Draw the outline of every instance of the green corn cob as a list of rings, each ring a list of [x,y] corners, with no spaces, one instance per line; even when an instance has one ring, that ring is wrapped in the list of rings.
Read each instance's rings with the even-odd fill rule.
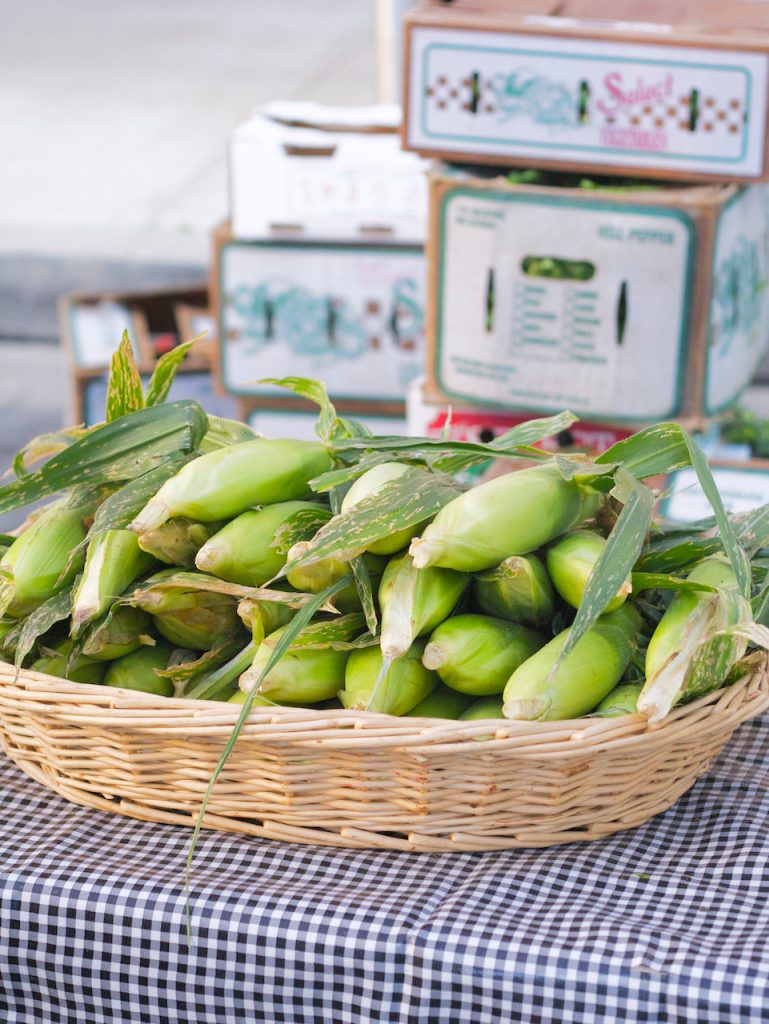
[[[488,696],[475,701],[459,716],[460,720],[468,721],[475,720],[498,719],[504,719],[502,698],[498,696]]]
[[[417,641],[405,655],[392,663],[384,676],[384,661],[380,648],[374,647],[353,651],[349,658],[344,678],[344,688],[338,695],[344,707],[359,710],[366,710],[399,716],[404,715],[423,701],[438,684],[438,675],[422,666],[421,660],[425,645],[425,641]]]
[[[195,558],[200,548],[217,532],[224,526],[224,522],[208,523],[196,522],[184,516],[169,520],[156,529],[139,536],[138,543],[141,549],[163,563],[188,568],[194,568]]]
[[[550,464],[518,471],[487,481],[463,493],[442,508],[420,537],[412,540],[409,550],[417,569],[436,566],[469,572],[476,572],[497,566],[509,556],[526,554],[546,544],[581,522],[598,507],[599,497],[584,491],[572,480],[564,479],[556,467]]]
[[[416,571],[407,553],[391,559],[381,579],[378,596],[381,612],[381,651],[386,658],[399,658],[406,654],[416,638],[429,632],[450,615],[470,581],[470,577],[458,572],[437,568]]]
[[[317,508],[316,504],[300,501],[285,501],[242,513],[210,539],[199,551],[196,557],[196,568],[211,573],[226,581],[247,586],[259,587],[276,576],[287,562],[287,556],[271,546],[278,528],[300,510]]]
[[[641,620],[637,611],[626,603],[618,610],[602,617],[580,639],[556,672],[551,674],[569,635],[569,629],[562,632],[521,665],[512,675],[504,690],[504,713],[507,718],[523,720],[556,720],[580,717],[595,707],[617,685],[629,663],[633,647],[640,630]]]
[[[349,652],[324,649],[290,647],[259,685],[258,694],[274,702],[296,705],[312,704],[333,697],[342,685]],[[252,666],[241,678],[239,687],[247,692],[255,685],[285,630],[283,626],[264,639],[257,650]]]
[[[417,487],[423,471],[403,463],[389,462],[379,465],[369,470],[357,479],[349,489],[342,502],[341,512],[348,512],[363,500],[375,494],[388,483],[407,474],[413,475]],[[390,555],[402,550],[419,531],[422,524],[417,524],[394,533],[369,545],[367,549],[371,553],[381,555]]]
[[[70,508],[60,502],[38,516],[12,544],[0,562],[0,614],[18,617],[26,615],[70,583],[83,566],[85,554],[78,554],[67,569],[73,550],[85,539],[86,533],[83,523],[85,510],[81,508]]]
[[[643,681],[622,683],[612,690],[598,705],[591,714],[600,717],[618,717],[637,712],[637,701],[643,687]]]
[[[531,626],[546,627],[552,620],[554,609],[554,593],[552,584],[542,561],[534,555],[510,557],[495,568],[479,573],[473,581],[473,599],[479,610],[493,616]]]
[[[111,604],[133,581],[154,563],[152,556],[141,550],[136,535],[127,530],[105,530],[95,535],[89,543],[83,574],[74,595],[72,617],[72,631],[75,636],[85,625],[106,613]]]
[[[423,665],[436,672],[446,685],[461,692],[475,696],[483,696],[502,693],[512,673],[545,644],[545,638],[529,628],[500,619],[474,614],[461,614],[448,619],[439,625],[431,635],[423,656]]]
[[[356,585],[354,580],[346,587],[332,600],[332,604],[341,612],[348,613],[361,610],[361,604]],[[376,595],[380,584],[381,578],[389,561],[383,556],[378,556],[366,552],[363,556],[368,572],[372,594]],[[348,572],[350,568],[348,563]]]
[[[241,629],[240,620],[237,613],[237,599],[228,595],[208,591],[163,585],[164,571],[146,582],[157,581],[158,586],[135,593],[131,602],[150,614],[157,631],[175,646],[195,650],[208,651],[220,641],[236,638]]]
[[[127,606],[123,606],[114,610],[107,620],[94,626],[85,637],[82,648],[83,654],[97,661],[112,661],[129,654],[151,640],[151,619],[142,609]]]
[[[350,572],[349,562],[334,557],[330,557],[304,566],[300,566],[286,574],[286,581],[299,592],[306,593],[319,593]],[[310,542],[299,542],[291,547],[286,558],[289,562],[304,556],[310,546]]]
[[[155,673],[155,669],[166,670],[173,648],[161,643],[153,647],[145,646],[111,663],[108,667],[103,683],[108,686],[132,689],[162,696],[174,696],[174,686],[171,680],[160,677]]]
[[[182,468],[178,474],[165,483],[132,523],[130,529],[140,535],[156,529],[169,518],[184,516],[202,522],[231,519],[255,506],[303,498],[309,493],[308,481],[332,468],[332,458],[321,444],[294,440],[274,440],[262,438],[232,445],[207,453]]]
[[[439,683],[422,701],[409,711],[405,712],[406,716],[432,718],[458,719],[461,715],[473,702],[471,697]]]
[[[30,666],[31,670],[44,673],[77,682],[97,685],[102,682],[105,671],[105,665],[80,654],[72,658],[72,651],[73,645],[71,640],[66,640],[53,649],[35,660]]]
[[[258,601],[246,598],[240,601],[237,607],[238,614],[246,628],[251,632],[253,642],[257,647],[264,638],[290,622],[296,613],[296,609],[280,602],[268,601]]]
[[[583,594],[590,578],[594,567],[606,545],[606,539],[594,531],[580,530],[565,535],[548,548],[546,555],[547,570],[556,589],[564,600],[574,608],[579,608]],[[604,609],[605,614],[619,609],[633,589],[629,576],[620,588],[617,594]]]

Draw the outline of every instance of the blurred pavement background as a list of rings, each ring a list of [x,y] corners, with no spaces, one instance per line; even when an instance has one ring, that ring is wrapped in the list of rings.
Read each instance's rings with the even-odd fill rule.
[[[131,288],[206,279],[211,229],[225,218],[227,141],[232,128],[256,105],[272,99],[311,99],[326,103],[361,104],[375,101],[374,0],[262,0],[248,5],[239,0],[135,0],[130,4],[105,3],[101,0],[4,0],[0,38],[0,467],[4,468],[21,445],[34,434],[59,427],[68,417],[68,396],[57,339],[56,298],[75,289]]]

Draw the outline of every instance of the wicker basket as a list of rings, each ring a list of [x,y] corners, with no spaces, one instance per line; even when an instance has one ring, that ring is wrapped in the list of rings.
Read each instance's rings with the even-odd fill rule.
[[[205,821],[207,827],[294,842],[416,851],[470,851],[542,846],[597,838],[638,825],[671,806],[697,780],[740,723],[769,707],[768,658],[754,654],[742,680],[675,711],[656,729],[639,716],[546,723],[440,721],[344,711],[322,712],[294,709],[254,709],[217,783]],[[54,677],[0,666],[0,740],[8,756],[32,777],[76,803],[152,821],[193,825],[206,785],[241,709],[232,704],[166,699],[130,691],[70,683]]]

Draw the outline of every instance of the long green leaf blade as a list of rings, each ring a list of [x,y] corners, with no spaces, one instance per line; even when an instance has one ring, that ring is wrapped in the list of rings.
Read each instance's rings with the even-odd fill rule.
[[[643,430],[618,442],[595,459],[596,463],[604,465],[621,464],[637,478],[643,479],[660,474],[665,474],[691,465],[691,457],[684,433],[677,423],[661,423]]]
[[[517,425],[488,443],[487,449],[503,454],[536,444],[546,438],[558,434],[567,429],[579,419],[571,412],[566,411],[555,416],[534,419]],[[485,461],[483,457],[469,454],[452,456],[435,462],[435,467],[452,475]]]
[[[141,410],[144,406],[144,398],[141,380],[135,360],[133,348],[127,331],[124,331],[120,343],[112,356],[108,381],[105,418],[108,424],[125,415]]]
[[[46,633],[53,625],[69,617],[72,607],[73,587],[68,587],[50,598],[27,616],[23,621],[15,657],[15,667],[19,670],[38,638]]]
[[[157,362],[147,387],[146,395],[144,400],[147,407],[156,406],[165,401],[177,372],[186,354],[199,338],[195,338],[190,341],[180,345],[161,356]]]

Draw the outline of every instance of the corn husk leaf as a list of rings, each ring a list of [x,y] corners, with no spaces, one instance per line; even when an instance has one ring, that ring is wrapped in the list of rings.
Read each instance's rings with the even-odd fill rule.
[[[179,571],[168,569],[162,575],[162,579],[158,581],[159,574],[137,587],[123,599],[128,604],[137,596],[156,588],[180,588],[190,590],[200,590],[260,601],[269,601],[287,605],[293,608],[302,608],[317,596],[297,592],[271,589],[267,587],[257,588],[230,583],[202,573]],[[324,604],[321,610],[335,613],[336,609],[331,604]]]
[[[594,460],[599,465],[621,464],[638,479],[643,479],[660,474],[666,474],[692,465],[690,450],[681,427],[675,423],[661,423],[645,429],[616,443]]]
[[[156,364],[148,384],[144,401],[147,407],[155,406],[165,401],[180,365],[188,351],[204,335],[200,335],[190,341],[179,345],[159,358]]]
[[[375,604],[370,576],[367,563],[362,555],[357,555],[350,560],[350,567],[369,633],[376,635],[378,631],[378,617]],[[349,487],[348,483],[334,489],[330,496],[331,507],[335,515],[340,514],[342,502]]]
[[[578,417],[567,411],[555,416],[535,419],[519,424],[488,443],[487,448],[502,455],[517,449],[523,455],[532,455],[529,447],[546,438],[560,433],[577,421]],[[468,454],[455,454],[444,459],[439,459],[434,467],[452,475],[482,463],[487,457]],[[450,427],[448,422],[446,426],[447,438]]]
[[[0,488],[0,512],[8,512],[56,493],[82,485],[93,487],[110,483],[132,480],[153,468],[167,456],[194,451],[207,428],[207,417],[197,402],[183,400],[123,416],[84,435],[63,451],[54,456],[39,469]]]
[[[270,546],[274,548],[281,554],[286,554],[294,544],[312,539],[320,528],[330,521],[332,515],[331,510],[318,505],[316,509],[304,509],[295,513],[277,528]]]
[[[633,572],[631,576],[633,593],[637,594],[647,590],[657,590],[717,592],[716,588],[706,584],[700,583],[679,577],[661,573],[649,573]]]
[[[224,689],[237,682],[238,678],[251,666],[255,656],[258,644],[252,641],[225,662],[218,665],[210,665],[204,671],[189,679],[183,690],[183,696],[189,699],[204,700],[214,699]]]
[[[207,652],[190,652],[190,657],[182,662],[174,664],[163,670],[159,669],[154,670],[158,676],[172,680],[174,684],[186,682],[203,671],[211,671],[221,666],[231,659],[242,646],[242,639],[234,640],[230,638],[224,638]]]
[[[315,430],[318,437],[325,442],[329,442],[336,438],[370,436],[368,429],[356,421],[340,417],[329,397],[325,385],[320,381],[308,378],[290,376],[283,378],[263,378],[259,383],[272,385],[286,389],[316,404],[319,408],[319,415]]]
[[[67,619],[71,613],[74,587],[68,587],[50,598],[33,611],[23,620],[15,653],[14,663],[17,671],[21,668],[24,660],[34,646],[39,637],[43,635],[58,622]]]
[[[136,364],[133,347],[127,331],[124,330],[121,340],[111,359],[107,391],[105,417],[106,423],[110,423],[125,415],[144,409],[145,404],[141,378]]]
[[[392,461],[392,454],[388,451],[365,454],[357,461],[338,469],[331,470],[310,481],[311,488],[318,493],[330,491],[344,484],[350,483],[376,466]],[[399,457],[399,461],[408,462],[408,457]]]
[[[51,457],[67,448],[82,436],[94,428],[73,427],[60,431],[39,435],[25,445],[16,455],[12,464],[12,471],[16,477],[28,476],[33,465],[40,460]]]
[[[290,645],[291,650],[303,649],[349,651],[377,645],[377,638],[365,631],[366,627],[365,616],[361,613],[350,613],[328,621],[312,623],[304,628]]]

